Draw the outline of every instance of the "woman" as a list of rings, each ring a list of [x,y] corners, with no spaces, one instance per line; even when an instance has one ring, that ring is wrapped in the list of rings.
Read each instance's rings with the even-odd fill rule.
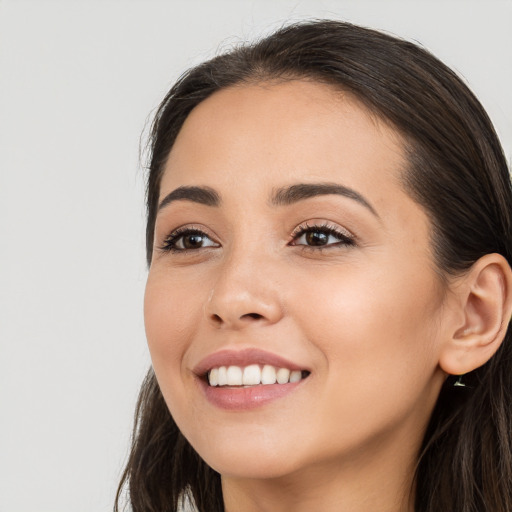
[[[201,511],[400,511],[503,512],[512,510],[511,375],[512,344],[507,329],[512,310],[511,178],[498,140],[484,109],[458,77],[424,49],[381,33],[337,21],[317,21],[289,26],[255,44],[243,46],[192,69],[171,89],[159,108],[153,125],[148,186],[147,255],[150,268],[145,297],[146,330],[153,364],[140,393],[132,450],[120,488],[127,483],[133,511],[172,511],[189,499]]]

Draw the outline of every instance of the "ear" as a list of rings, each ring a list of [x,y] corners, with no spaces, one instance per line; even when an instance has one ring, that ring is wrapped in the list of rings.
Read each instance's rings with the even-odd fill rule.
[[[469,372],[483,365],[496,353],[504,338],[511,319],[512,309],[512,271],[506,259],[498,254],[488,254],[479,259],[461,278],[457,278],[454,287],[455,309],[449,309],[456,314],[450,316],[447,335],[441,350],[439,364],[446,373],[454,375],[461,375]]]

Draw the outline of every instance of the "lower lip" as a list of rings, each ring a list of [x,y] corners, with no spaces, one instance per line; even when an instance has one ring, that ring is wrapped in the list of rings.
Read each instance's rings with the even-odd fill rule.
[[[216,387],[210,386],[205,382],[201,380],[201,385],[208,401],[218,408],[229,410],[248,410],[256,408],[283,397],[293,392],[299,386],[303,383],[305,379],[294,383],[266,385],[261,385],[246,387]]]

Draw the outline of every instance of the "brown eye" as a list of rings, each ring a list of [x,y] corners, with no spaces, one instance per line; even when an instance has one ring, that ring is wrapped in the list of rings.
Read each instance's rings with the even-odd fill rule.
[[[327,225],[328,226],[319,226],[303,227],[295,235],[291,245],[300,245],[311,248],[318,247],[328,247],[351,246],[356,245],[352,235],[346,234],[337,229]]]
[[[186,235],[182,235],[182,245],[184,249],[196,249],[202,247],[204,240],[205,236],[204,238],[201,234],[190,234]]]
[[[185,229],[171,234],[165,241],[162,250],[170,252],[182,252],[201,249],[207,247],[218,247],[219,245],[203,232],[196,229]]]
[[[311,231],[305,234],[305,240],[307,245],[316,246],[320,246],[328,244],[329,235],[323,232],[319,231]]]

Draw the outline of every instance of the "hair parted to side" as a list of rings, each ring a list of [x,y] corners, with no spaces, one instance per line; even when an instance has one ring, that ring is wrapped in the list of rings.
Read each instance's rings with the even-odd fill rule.
[[[393,125],[404,140],[409,165],[403,177],[404,188],[427,211],[433,227],[432,246],[438,273],[443,276],[462,273],[484,254],[497,252],[512,263],[512,190],[508,166],[493,126],[480,103],[457,75],[427,51],[411,43],[377,31],[338,21],[320,20],[290,25],[253,44],[246,44],[195,67],[182,76],[163,100],[155,116],[150,138],[150,161],[147,185],[147,259],[151,263],[154,226],[163,169],[178,133],[192,109],[216,91],[232,86],[274,80],[308,79],[327,84],[354,95],[372,112]],[[466,388],[454,387],[452,377],[445,383],[431,419],[417,462],[415,512],[510,512],[512,508],[512,334],[509,330],[501,347],[488,363],[465,376]],[[200,512],[223,512],[220,476],[205,464],[181,434],[167,408],[151,369],[142,386],[138,403],[131,452],[119,487],[115,509],[119,510],[123,488],[127,488],[131,509],[135,512],[158,512],[177,511],[183,495],[191,497]]]

